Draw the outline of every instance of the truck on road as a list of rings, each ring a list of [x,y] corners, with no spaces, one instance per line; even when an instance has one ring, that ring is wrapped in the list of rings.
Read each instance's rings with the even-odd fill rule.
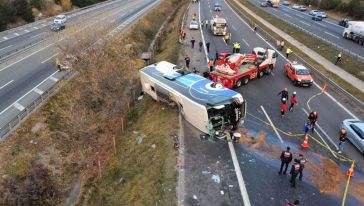
[[[364,45],[364,21],[348,21],[346,25],[346,27],[343,32],[343,37],[347,39],[350,39],[356,42],[361,45]]]
[[[239,87],[247,83],[251,80],[256,78],[260,78],[266,74],[270,74],[275,66],[276,59],[279,55],[274,50],[261,48],[262,47],[257,47],[253,49],[252,54],[243,54],[237,53],[227,56],[223,64],[217,65],[214,70],[210,74],[213,81],[221,83],[228,88]]]
[[[241,94],[229,89],[218,83],[213,82],[196,74],[191,73],[184,69],[166,61],[162,61],[143,68],[139,70],[143,91],[157,101],[176,104],[179,108],[181,114],[185,120],[204,133],[208,134],[213,138],[217,132],[234,131],[244,122],[246,107],[246,103]]]
[[[214,35],[218,35],[222,36],[226,35],[227,29],[227,23],[226,19],[217,16],[210,20],[210,29],[213,34]]]
[[[280,4],[280,0],[267,0],[266,2],[268,6],[275,7],[273,8],[278,8]]]

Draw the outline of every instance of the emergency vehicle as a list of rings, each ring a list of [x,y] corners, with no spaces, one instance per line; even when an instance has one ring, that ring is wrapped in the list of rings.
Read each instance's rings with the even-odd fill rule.
[[[221,83],[228,88],[239,87],[246,84],[253,79],[262,77],[265,74],[270,74],[274,67],[275,67],[276,59],[279,55],[274,50],[261,48],[262,47],[257,47],[253,49],[252,54],[243,54],[237,53],[229,55],[226,53],[220,54],[220,56],[227,56],[222,63],[218,63],[214,70],[210,74],[213,81]]]
[[[246,113],[246,103],[241,94],[229,89],[218,83],[209,80],[196,74],[191,73],[184,69],[166,61],[163,61],[140,69],[141,84],[144,92],[148,94],[157,101],[161,101],[169,103],[175,103],[180,109],[180,111],[185,120],[201,131],[214,137],[217,132],[232,131],[236,129],[243,123]]]
[[[313,83],[313,79],[309,70],[304,66],[300,64],[299,64],[295,61],[291,63],[290,62],[285,64],[283,68],[283,71],[289,79],[293,82],[295,86],[306,86],[310,87]]]

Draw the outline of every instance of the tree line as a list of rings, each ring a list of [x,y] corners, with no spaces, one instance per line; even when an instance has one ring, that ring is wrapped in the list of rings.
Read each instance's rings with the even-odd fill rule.
[[[310,5],[317,7],[324,10],[331,10],[341,12],[346,14],[351,17],[355,19],[362,20],[364,20],[364,0],[351,0],[347,2],[345,2],[341,0],[294,0],[295,2],[303,4],[307,6]]]
[[[34,21],[35,19],[32,12],[32,8],[36,8],[41,11],[45,9],[47,5],[51,1],[51,3],[61,5],[65,0],[0,0],[0,31],[6,30],[9,24],[14,23],[20,18],[29,23]],[[83,7],[94,4],[105,0],[68,0],[70,7],[73,5],[79,7]]]

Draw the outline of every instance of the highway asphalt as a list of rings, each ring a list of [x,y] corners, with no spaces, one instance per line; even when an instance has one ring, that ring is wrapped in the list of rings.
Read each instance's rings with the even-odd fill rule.
[[[333,19],[327,18],[322,21],[317,21],[311,20],[312,16],[308,14],[310,11],[304,12],[298,11],[293,9],[289,6],[282,5],[278,8],[268,7],[261,7],[259,6],[262,0],[248,0],[252,3],[258,7],[258,9],[260,8],[275,16],[283,21],[286,21],[314,34],[315,35],[322,38],[326,40],[331,44],[335,45],[339,48],[346,49],[356,55],[362,57],[362,62],[364,62],[364,46],[358,44],[350,40],[343,38],[342,34],[344,30],[344,27],[338,25],[338,21]]]
[[[307,122],[308,112],[314,110],[318,112],[318,126],[313,136],[334,150],[337,148],[339,127],[342,120],[348,118],[356,118],[363,119],[363,113],[332,92],[315,96],[321,92],[321,88],[315,85],[309,88],[297,87],[292,84],[282,71],[283,65],[288,61],[280,54],[272,74],[252,81],[236,90],[241,93],[248,103],[248,111],[247,120],[244,126],[250,132],[257,133],[262,130],[270,137],[270,141],[282,148],[290,146],[294,149],[297,156],[299,145],[304,137],[293,137],[282,134],[277,135],[273,129],[264,125],[258,118],[266,122],[270,119],[276,127],[290,134],[298,134],[302,133],[304,122]],[[246,154],[250,152],[243,147],[235,144],[235,148],[247,187],[248,194],[253,196],[251,205],[261,205],[270,201],[277,205],[282,204],[282,198],[300,195],[311,202],[303,205],[323,205],[324,201],[337,204],[341,201],[337,197],[321,194],[312,186],[312,182],[305,182],[304,189],[300,188],[296,191],[281,192],[290,186],[287,184],[283,184],[276,180],[278,167],[277,162],[267,165],[266,160],[254,160],[255,167],[251,167],[247,163]],[[219,15],[227,19],[229,29],[232,34],[232,42],[239,41],[242,47],[241,53],[250,53],[254,47],[273,48],[259,36],[244,22],[232,10],[225,1],[221,1],[223,8]],[[284,118],[280,118],[280,97],[276,94],[287,86],[291,96],[293,90],[297,92],[299,104],[294,108],[293,112],[288,112]],[[232,44],[226,45],[222,37],[214,36],[204,27],[202,31],[205,42],[211,42],[210,51],[208,57],[214,59],[216,51],[232,51]],[[187,55],[192,57],[191,66],[200,71],[207,71],[206,56],[196,48],[186,51]],[[363,156],[353,145],[349,143],[345,145],[344,154],[355,160],[358,165],[356,171],[363,174]],[[201,20],[209,19],[217,14],[212,10],[213,1],[201,0]],[[310,141],[311,147],[309,151],[317,152],[334,159],[331,152]],[[192,36],[197,42],[201,41],[201,31],[188,31],[188,43]],[[192,4],[189,12],[190,17],[187,21],[187,25],[193,13],[199,13],[198,4]],[[267,175],[273,178],[272,182],[263,177]],[[356,205],[355,200],[351,200],[348,205]],[[192,131],[184,130],[188,134]]]
[[[16,118],[17,114],[24,112],[26,107],[30,105],[33,101],[61,79],[65,73],[57,71],[54,62],[55,57],[60,53],[57,45],[67,41],[71,32],[67,32],[67,28],[55,38],[43,40],[48,44],[43,44],[22,55],[12,62],[7,64],[0,64],[0,128],[5,128],[10,120]],[[107,12],[101,14],[87,21],[88,18],[82,20],[78,23],[74,23],[78,30],[72,29],[72,32],[76,32],[89,31],[88,28],[99,28],[108,24],[111,26],[110,30],[116,27],[124,28],[130,23],[135,22],[136,18],[142,15],[152,4],[160,1],[150,0],[124,0],[113,4],[108,3]],[[102,11],[106,10],[103,7]]]

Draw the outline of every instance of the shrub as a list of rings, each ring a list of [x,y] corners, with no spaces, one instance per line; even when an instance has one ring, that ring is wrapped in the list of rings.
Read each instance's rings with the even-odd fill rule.
[[[30,4],[25,0],[15,0],[13,3],[16,10],[16,14],[17,16],[21,16],[25,21],[29,22],[33,22],[34,20],[34,15],[33,17],[32,12]]]
[[[15,21],[16,13],[16,11],[14,7],[7,1],[0,1],[0,31],[2,31],[6,29],[7,28],[7,24],[11,22]]]
[[[338,7],[341,1],[339,0],[321,0],[320,4],[319,5],[319,6],[321,9],[330,10],[334,9]]]

